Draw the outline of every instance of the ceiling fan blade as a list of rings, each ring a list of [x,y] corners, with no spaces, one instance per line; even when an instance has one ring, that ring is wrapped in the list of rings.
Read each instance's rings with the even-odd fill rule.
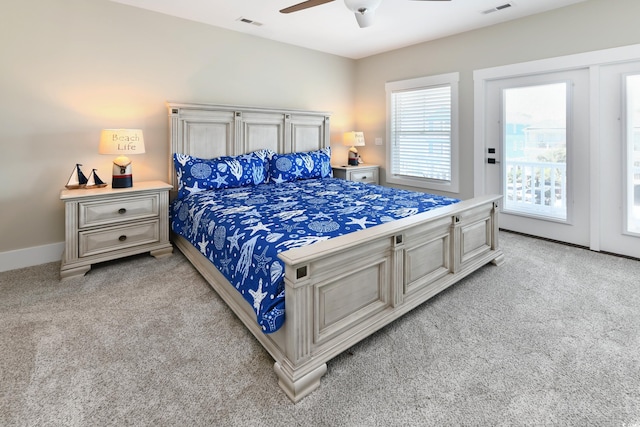
[[[327,3],[334,1],[335,0],[308,0],[292,6],[280,10],[280,12],[285,14],[294,12],[321,5]]]

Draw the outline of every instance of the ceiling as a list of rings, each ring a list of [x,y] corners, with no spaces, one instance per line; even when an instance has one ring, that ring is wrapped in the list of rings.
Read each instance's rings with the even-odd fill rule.
[[[340,0],[289,14],[281,14],[279,10],[298,3],[303,0],[110,0],[117,2],[260,37],[350,58],[357,59],[414,44],[439,38],[579,3],[587,0],[462,0],[438,1],[383,0],[375,13],[373,26],[361,29],[357,24],[354,14],[346,7],[344,1]],[[511,4],[507,8],[495,10],[506,4]],[[253,23],[242,22],[241,19],[253,21]]]

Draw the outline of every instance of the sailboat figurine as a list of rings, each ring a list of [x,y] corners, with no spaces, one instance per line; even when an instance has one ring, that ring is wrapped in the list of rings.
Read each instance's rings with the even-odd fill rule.
[[[76,164],[66,185],[64,186],[68,189],[73,189],[84,188],[87,182],[87,178],[83,173],[80,168],[81,164]]]
[[[100,179],[96,172],[96,169],[92,169],[92,171],[89,176],[86,183],[85,188],[99,188],[106,187],[108,183],[106,183]]]

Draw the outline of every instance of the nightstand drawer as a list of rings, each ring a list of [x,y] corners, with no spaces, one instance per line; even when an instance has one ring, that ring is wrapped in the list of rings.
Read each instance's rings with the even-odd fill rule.
[[[159,220],[155,220],[144,222],[131,224],[119,227],[114,227],[88,231],[79,232],[79,256],[83,257],[126,248],[157,242],[159,241]]]
[[[366,170],[360,171],[349,171],[350,176],[350,180],[353,181],[378,184],[378,168],[371,168]]]
[[[83,228],[119,222],[158,216],[159,197],[156,193],[142,197],[113,198],[109,200],[105,200],[79,203],[79,228]]]

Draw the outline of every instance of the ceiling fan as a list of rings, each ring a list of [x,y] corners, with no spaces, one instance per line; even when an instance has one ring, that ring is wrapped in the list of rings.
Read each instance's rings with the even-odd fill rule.
[[[344,0],[346,7],[354,13],[359,26],[362,28],[370,26],[373,22],[375,11],[381,2],[381,0]],[[336,0],[308,0],[280,10],[280,12],[285,14],[295,12],[317,6],[334,1]],[[452,1],[450,0],[412,0],[415,1]]]

